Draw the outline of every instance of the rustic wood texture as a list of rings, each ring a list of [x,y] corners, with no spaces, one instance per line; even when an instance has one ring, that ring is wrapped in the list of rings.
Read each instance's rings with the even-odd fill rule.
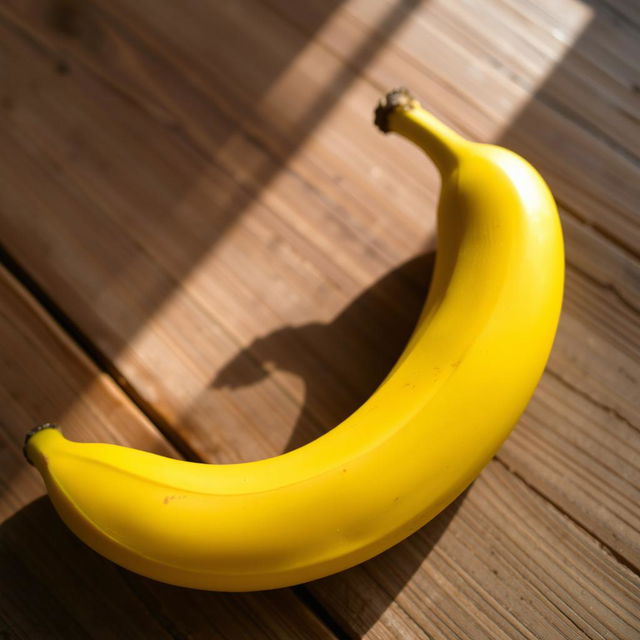
[[[97,615],[109,616],[110,629],[145,637],[290,637],[341,636],[375,638],[635,638],[640,627],[640,401],[640,226],[639,93],[640,26],[633,2],[522,0],[447,1],[339,0],[162,3],[118,0],[8,0],[0,5],[0,50],[6,63],[2,84],[0,236],[21,284],[5,279],[2,309],[21,316],[3,335],[4,353],[25,359],[19,376],[8,366],[1,425],[10,444],[2,527],[4,562],[20,568],[20,591],[50,600],[63,562],[79,569],[63,577],[62,612],[50,622],[58,635],[81,636]],[[563,315],[551,360],[533,400],[512,436],[475,484],[449,509],[406,542],[359,568],[294,590],[233,598],[164,587],[111,567],[73,542],[42,498],[42,488],[18,456],[19,435],[29,423],[59,416],[79,438],[98,438],[159,451],[170,440],[184,455],[211,462],[235,462],[276,454],[312,440],[350,413],[381,381],[410,332],[427,289],[435,244],[434,210],[439,188],[436,173],[414,148],[372,129],[371,110],[384,90],[404,83],[444,120],[474,138],[506,145],[530,159],[548,181],[560,206],[567,249],[567,280]],[[4,581],[0,614],[9,633],[27,638],[44,624]],[[99,611],[100,593],[85,584],[84,572],[99,572],[120,611],[132,610],[131,620]],[[48,319],[20,286],[33,289],[57,320]],[[40,336],[37,350],[19,336],[24,325]],[[55,534],[31,556],[30,550],[50,527]],[[48,582],[29,586],[41,564]],[[147,414],[146,418],[112,381],[112,376]],[[81,355],[87,348],[103,372]],[[55,353],[38,366],[38,354]],[[74,380],[60,391],[58,378]]]

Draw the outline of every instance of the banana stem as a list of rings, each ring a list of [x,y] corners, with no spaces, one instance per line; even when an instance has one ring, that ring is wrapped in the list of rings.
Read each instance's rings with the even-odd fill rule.
[[[461,148],[468,143],[465,139],[423,108],[417,100],[404,87],[389,92],[376,108],[374,122],[383,133],[393,132],[403,136],[415,143],[427,153],[436,165],[442,176],[448,173],[456,166],[460,156]]]
[[[24,441],[23,449],[23,453],[25,457],[29,464],[34,465],[34,463],[31,459],[28,454],[28,444],[32,437],[37,433],[45,429],[56,429],[60,430],[58,426],[52,423],[43,423],[30,430],[26,435]]]

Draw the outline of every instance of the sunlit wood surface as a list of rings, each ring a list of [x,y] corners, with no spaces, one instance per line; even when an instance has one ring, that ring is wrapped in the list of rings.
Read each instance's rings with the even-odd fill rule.
[[[182,0],[7,0],[0,4],[0,235],[4,265],[0,274],[0,636],[8,638],[471,638],[640,638],[640,155],[640,5],[632,0],[307,0]],[[434,168],[403,140],[379,134],[372,125],[372,109],[384,91],[405,84],[437,115],[469,137],[510,147],[531,161],[549,182],[561,211],[567,254],[567,282],[562,319],[551,360],[532,402],[510,438],[472,487],[430,524],[394,549],[348,572],[291,589],[242,596],[172,588],[134,575],[95,555],[65,529],[47,500],[40,478],[21,456],[23,434],[38,422],[55,421],[74,439],[115,442],[189,459],[229,463],[271,456],[313,440],[351,413],[376,387],[404,345],[426,293],[436,244],[434,218],[439,186]]]

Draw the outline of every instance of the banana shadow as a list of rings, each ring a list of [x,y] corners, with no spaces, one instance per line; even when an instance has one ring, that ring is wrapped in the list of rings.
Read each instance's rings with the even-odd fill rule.
[[[314,322],[296,327],[286,326],[254,340],[239,352],[218,371],[210,387],[235,389],[258,383],[276,371],[285,371],[293,374],[303,381],[305,386],[304,404],[283,451],[289,451],[308,443],[337,425],[359,407],[382,381],[397,359],[411,334],[426,297],[433,269],[435,253],[431,252],[414,258],[389,272],[355,299],[329,323]]]

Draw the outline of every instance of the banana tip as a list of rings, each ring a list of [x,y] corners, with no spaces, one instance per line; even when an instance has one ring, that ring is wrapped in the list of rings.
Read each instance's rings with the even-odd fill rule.
[[[390,130],[388,118],[391,113],[397,110],[407,110],[420,105],[414,97],[405,87],[399,87],[389,92],[378,104],[374,112],[374,124],[384,133],[388,133]]]
[[[28,443],[33,436],[37,433],[45,429],[56,429],[60,430],[58,426],[52,423],[44,423],[35,427],[28,432],[25,437],[23,448],[23,453],[25,457],[29,464],[33,465],[33,461],[28,457],[27,447]]]

